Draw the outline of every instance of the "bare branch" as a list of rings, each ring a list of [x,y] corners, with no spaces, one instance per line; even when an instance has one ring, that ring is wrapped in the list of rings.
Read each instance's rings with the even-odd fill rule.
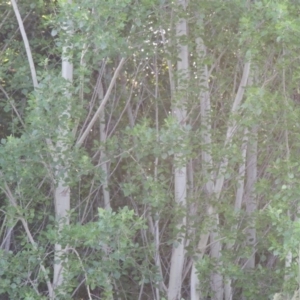
[[[87,126],[85,130],[81,136],[78,139],[76,143],[76,146],[80,147],[81,146],[88,135],[91,129],[99,117],[99,116],[104,109],[106,103],[107,103],[111,93],[113,87],[120,72],[122,67],[125,62],[125,58],[122,58],[117,68],[111,81],[107,91],[100,105],[92,119]]]
[[[34,64],[30,47],[28,40],[23,23],[17,4],[15,0],[11,0],[12,5],[18,22],[20,30],[23,40],[25,48],[27,55],[27,57],[29,64],[31,72],[32,79],[34,87],[35,88],[39,87],[38,86],[38,82],[37,79],[36,72]]]

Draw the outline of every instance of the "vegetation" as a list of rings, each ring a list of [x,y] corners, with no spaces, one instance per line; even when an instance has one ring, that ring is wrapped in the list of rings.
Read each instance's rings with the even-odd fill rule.
[[[139,0],[75,1],[12,1],[0,1],[0,204],[0,299],[97,299],[182,300],[296,299],[300,283],[299,162],[300,133],[299,40],[299,4],[292,0],[270,1],[231,0],[171,1]]]

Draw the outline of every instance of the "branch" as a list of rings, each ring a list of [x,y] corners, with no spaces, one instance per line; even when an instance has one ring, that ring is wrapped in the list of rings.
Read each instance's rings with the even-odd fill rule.
[[[13,103],[10,99],[8,95],[2,86],[0,84],[0,89],[6,97],[9,102],[10,103],[18,118],[24,128],[26,128],[25,124],[22,119],[18,112],[18,111]]]
[[[3,188],[2,186],[0,187],[5,194],[8,198],[12,206],[18,210],[18,207],[17,202],[5,180],[1,171],[0,172],[0,176],[2,179],[4,184]],[[34,249],[37,249],[37,246],[29,229],[27,221],[22,217],[18,218],[20,219],[24,228],[28,238]],[[48,276],[48,274],[45,267],[44,267],[42,263],[39,263],[46,281],[50,298],[50,300],[53,294],[53,288]]]
[[[20,30],[23,40],[27,55],[27,57],[29,64],[31,72],[32,79],[34,88],[36,89],[38,87],[38,83],[37,79],[36,72],[32,56],[28,40],[23,23],[19,12],[17,4],[15,0],[11,0],[12,5],[17,19]]]
[[[122,67],[125,62],[125,58],[122,58],[117,68],[111,81],[107,91],[104,98],[101,103],[95,114],[83,133],[78,139],[76,143],[76,146],[79,147],[81,146],[92,128],[96,121],[99,117],[101,113],[104,109],[105,105],[107,102],[109,98],[113,87],[120,72]]]

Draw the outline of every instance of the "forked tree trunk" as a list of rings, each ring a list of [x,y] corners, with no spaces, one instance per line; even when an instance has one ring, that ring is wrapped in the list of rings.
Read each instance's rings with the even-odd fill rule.
[[[245,128],[243,141],[242,148],[242,161],[240,165],[239,172],[238,188],[236,194],[236,198],[234,210],[237,214],[241,209],[243,198],[245,199],[246,203],[246,210],[249,216],[256,210],[256,202],[254,194],[254,185],[256,181],[257,167],[257,128],[255,125],[252,129],[253,136],[249,137],[250,134],[247,128]],[[252,256],[247,260],[245,267],[248,268],[254,268],[255,260],[255,251],[254,246],[256,242],[256,233],[254,228],[251,225],[247,230],[248,235],[247,244],[253,246]],[[229,278],[225,284],[225,300],[232,300],[232,294],[231,279]],[[248,76],[248,86],[252,86],[253,82],[252,76]],[[228,244],[226,248],[229,250],[233,248],[233,244]],[[245,185],[244,181],[244,177],[248,178]],[[233,229],[234,230],[238,229],[236,224]]]
[[[186,106],[188,71],[188,49],[187,45],[183,45],[179,38],[187,36],[187,21],[181,17],[176,24],[176,36],[179,42],[178,49],[179,49],[177,66],[178,78],[178,82],[177,93],[180,97],[173,104],[173,114],[180,125],[184,126],[186,120],[186,111],[185,104]],[[183,237],[180,234],[177,238],[177,243],[173,245],[168,289],[168,300],[181,300],[181,294],[182,274],[184,262],[185,250],[185,242]],[[186,207],[187,179],[187,170],[186,165],[181,161],[185,159],[180,153],[175,156],[174,176],[175,198],[176,206],[185,211]],[[186,218],[184,215],[178,222],[176,226],[178,230],[186,226]],[[178,0],[178,7],[183,10],[185,10],[187,5],[185,0]]]
[[[205,151],[202,151],[202,158],[204,166],[204,171],[207,164],[206,169],[213,163],[210,156],[211,142],[211,128],[208,108],[210,108],[209,96],[202,94],[200,99],[201,101],[202,137]],[[220,258],[222,245],[219,238],[217,230],[219,223],[219,218],[214,208],[210,205],[207,210],[207,214],[212,220],[210,231],[211,257],[218,263],[220,263]],[[219,199],[223,188],[224,178],[229,161],[226,155],[221,163],[215,183],[214,185],[212,179],[213,174],[206,175],[206,193],[208,197],[213,196],[217,200]],[[240,107],[241,102],[243,98],[245,87],[247,85],[250,69],[250,62],[245,63],[242,78],[231,111],[231,116],[235,115]],[[212,291],[213,291],[215,300],[222,300],[224,295],[224,287],[222,275],[218,272],[213,272],[211,277]],[[191,281],[191,300],[201,300],[200,284],[196,272],[195,261],[192,268]],[[236,130],[237,122],[233,121],[228,127],[224,145],[226,148],[231,142]],[[207,233],[203,233],[200,238],[199,244],[200,258],[201,259],[204,253],[204,249],[207,243],[209,237]],[[202,41],[198,38],[198,55],[202,55],[206,52],[202,49],[205,49]],[[205,68],[202,76],[205,78]]]
[[[236,114],[240,107],[243,97],[246,85],[248,81],[250,69],[250,62],[246,62],[244,66],[242,78],[231,110],[231,114],[232,118]],[[228,155],[226,155],[221,164],[219,170],[216,182],[214,188],[214,195],[217,200],[219,199],[222,191],[225,177],[226,170],[228,166]],[[217,271],[214,276],[213,273],[212,282],[212,288],[215,295],[215,300],[222,300],[224,292],[223,288],[223,284],[221,276]],[[231,144],[232,139],[236,131],[237,127],[237,121],[234,120],[231,125],[228,126],[225,142],[225,147]],[[220,259],[221,247],[221,243],[216,240],[220,238],[214,234],[215,235],[211,235],[211,240],[209,241],[213,244],[217,242],[215,247],[219,248],[214,250],[212,258],[214,258],[218,261]],[[218,219],[216,217],[216,223],[217,223]],[[216,227],[218,224],[215,224]]]

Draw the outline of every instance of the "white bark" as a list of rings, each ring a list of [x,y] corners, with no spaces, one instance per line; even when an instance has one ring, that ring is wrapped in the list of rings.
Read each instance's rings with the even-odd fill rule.
[[[181,293],[181,286],[182,274],[185,252],[185,243],[182,237],[178,237],[177,245],[174,245],[172,251],[170,274],[168,290],[168,300],[179,300]],[[181,168],[176,168],[175,175],[175,199],[177,204],[181,205],[181,207],[185,207],[186,203],[186,166]],[[177,228],[179,229],[186,225],[186,219],[184,216],[178,225],[177,223]]]
[[[25,29],[20,15],[16,1],[12,0],[11,2],[16,16],[22,37],[23,41],[26,51],[28,62],[30,67],[31,73],[34,89],[38,88],[38,83],[33,59],[30,47]],[[41,263],[41,269],[45,279],[48,289],[50,300],[54,295],[53,286],[50,281],[45,267]],[[17,208],[17,204],[16,200],[13,195],[6,182],[4,180],[4,186],[3,190],[7,196],[10,202],[13,207]],[[38,248],[29,230],[27,222],[24,218],[20,218],[28,238],[34,249]],[[0,171],[0,175],[2,178],[2,174]],[[24,123],[23,124],[24,127]]]
[[[65,225],[69,224],[68,212],[70,209],[70,194],[69,187],[65,184],[64,180],[59,180],[58,184],[55,190],[54,198],[55,202],[55,212],[56,218],[59,223],[59,230]],[[63,263],[64,259],[62,257],[65,251],[58,242],[55,246],[55,260],[58,262],[54,264],[54,270],[53,281],[54,289],[62,284],[63,284]]]
[[[211,123],[209,115],[210,115],[210,102],[208,90],[208,76],[207,67],[203,65],[200,77],[201,85],[204,91],[200,93],[201,110],[202,139],[205,146],[202,152],[203,170],[207,181],[205,186],[205,190],[208,197],[214,195],[216,199],[219,199],[224,183],[224,177],[228,164],[228,156],[225,157],[220,166],[216,182],[217,183],[213,184],[213,175],[211,171],[209,175],[205,170],[213,165],[213,162],[210,154],[211,144]],[[216,230],[218,226],[219,220],[218,216],[212,206],[209,206],[207,213],[213,221],[210,232],[211,256],[213,258],[218,262],[220,259],[222,245]],[[237,94],[234,101],[231,111],[231,115],[235,114],[239,108],[242,100],[249,76],[250,66],[250,62],[245,63],[242,77]],[[212,289],[214,293],[214,299],[218,300],[222,300],[224,295],[223,281],[222,274],[214,273],[211,278],[212,284]],[[195,261],[193,264],[191,276],[191,300],[201,300],[200,284],[196,272]],[[236,120],[232,124],[228,126],[224,146],[230,144],[237,126]],[[197,42],[197,50],[199,57],[203,59],[205,52],[205,47],[202,40],[198,37]],[[201,234],[199,245],[203,248],[206,244],[208,240],[208,233]],[[227,295],[231,293],[230,287],[227,291]],[[202,258],[203,254],[201,254],[198,258]]]
[[[215,228],[212,227],[212,230],[210,236],[211,244],[212,242],[211,249],[211,257],[216,261],[219,266],[220,263],[221,253],[221,249],[222,245],[220,240],[219,239],[219,234],[217,231],[217,229],[219,225],[219,218],[218,214],[215,213],[214,218],[214,222]],[[214,271],[211,276],[211,283],[213,294],[214,292],[213,299],[216,300],[223,300],[224,289],[223,284],[223,278],[222,274],[217,271]]]
[[[163,278],[163,274],[161,265],[160,252],[160,217],[159,212],[155,212],[154,230],[154,234],[155,256],[155,265],[159,272],[161,277]],[[158,144],[159,142],[159,119],[158,96],[158,89],[159,85],[158,76],[157,61],[157,57],[155,57],[155,103],[156,101],[155,108],[155,114],[156,134],[156,138]],[[160,291],[163,290],[163,284],[159,281],[157,281],[155,290],[156,300],[160,300]],[[154,178],[155,182],[158,182],[158,175],[159,161],[158,157],[156,157],[154,163]]]
[[[257,203],[255,193],[255,186],[257,179],[257,129],[258,131],[257,125],[253,125],[251,132],[251,136],[250,136],[248,141],[247,156],[247,165],[246,174],[247,178],[245,192],[246,212],[250,219],[250,225],[247,230],[247,244],[252,247],[252,255],[248,259],[245,265],[245,268],[255,268],[255,255],[256,233],[255,225],[253,222],[252,217],[253,213],[257,210]],[[254,77],[257,74],[252,74],[249,78],[248,84],[251,85],[253,84]],[[252,68],[255,70],[251,73],[255,73],[256,68]]]
[[[284,116],[284,121],[285,129],[284,133],[286,152],[286,160],[290,165],[290,154],[289,137],[287,125],[287,118],[285,109],[283,110]],[[285,258],[285,268],[288,269],[292,266],[293,255],[291,250],[289,250]],[[285,98],[285,102],[287,108],[288,107],[287,94],[285,82],[285,68],[283,71],[283,91],[285,95],[284,100]],[[287,273],[284,278],[285,281],[287,281],[290,277]],[[290,219],[292,215],[290,210],[288,210],[288,216]],[[297,209],[299,212],[299,205]],[[286,244],[286,242],[284,239],[284,244]],[[285,51],[283,51],[283,54],[285,54]],[[298,259],[300,260],[300,254]],[[299,275],[300,277],[300,273],[299,271]],[[298,219],[297,216],[296,219]],[[286,246],[285,246],[285,247],[289,248]]]
[[[31,74],[32,79],[34,88],[36,88],[38,87],[38,83],[37,79],[36,72],[32,56],[29,43],[27,37],[27,35],[24,28],[21,16],[19,12],[17,4],[15,0],[11,0],[12,5],[17,19],[20,30],[24,44],[30,68]]]
[[[105,150],[102,150],[100,156],[100,165],[104,175],[104,180],[102,184],[103,195],[104,201],[104,207],[105,209],[109,209],[111,208],[110,201],[110,195],[108,185],[108,167],[106,162],[106,157]],[[104,109],[100,114],[100,140],[103,145],[101,146],[105,147],[106,137],[107,139],[106,129],[105,118],[105,114]],[[103,87],[100,79],[99,85],[98,96],[100,103],[103,101]]]
[[[242,148],[242,161],[240,165],[239,170],[238,188],[236,194],[235,204],[234,211],[237,213],[241,210],[242,202],[243,201],[245,185],[244,180],[246,173],[246,167],[247,161],[246,163],[249,141],[248,130],[249,129],[245,128],[244,133]],[[232,300],[232,294],[231,279],[228,279],[225,283],[224,288],[225,296],[225,300]],[[253,77],[249,76],[250,70],[250,63],[249,65],[249,69],[245,64],[243,76],[244,75],[245,75],[244,79],[248,78],[248,85],[251,86],[252,84],[252,78]],[[233,245],[234,244],[228,244],[227,247],[228,250],[232,249]],[[234,226],[233,230],[237,230],[237,225]]]
[[[179,40],[179,45],[178,47],[179,51],[178,55],[179,59],[177,63],[177,69],[179,77],[178,80],[178,87],[177,91],[180,96],[180,100],[174,104],[173,113],[179,124],[184,125],[186,121],[186,107],[185,109],[186,98],[184,94],[187,90],[188,68],[188,49],[187,45],[182,45]],[[184,262],[185,250],[185,243],[184,238],[177,236],[178,244],[173,246],[172,253],[170,271],[168,291],[168,300],[181,300],[181,294],[182,274]],[[175,194],[175,201],[178,207],[180,207],[185,210],[186,206],[187,180],[187,167],[181,163],[177,162],[183,159],[182,155],[178,154],[175,158],[175,172],[174,176]],[[185,19],[180,19],[176,25],[176,37],[179,38],[187,35],[187,23]],[[184,217],[176,224],[179,230],[186,225],[186,217]],[[178,6],[185,10],[186,4],[185,0],[178,0]]]
[[[64,226],[69,224],[70,198],[70,188],[66,182],[68,175],[68,159],[64,154],[69,147],[69,146],[66,142],[66,137],[68,136],[70,129],[68,126],[70,115],[70,106],[69,104],[61,114],[61,122],[57,129],[58,139],[55,147],[54,162],[64,161],[64,165],[58,164],[55,169],[55,174],[56,186],[54,194],[55,212],[56,219],[59,225],[59,232]],[[55,243],[55,259],[53,281],[54,289],[55,289],[64,283],[64,270],[63,263],[66,262],[65,254],[67,249],[63,249],[59,243]],[[68,54],[68,44],[63,48],[62,59],[62,77],[71,83],[73,79],[73,64],[69,61]],[[65,96],[67,101],[70,101],[71,96],[68,92]],[[73,34],[70,31],[69,34]]]
[[[246,157],[248,141],[248,130],[249,129],[245,128],[244,133],[244,135],[242,147],[242,161],[239,166],[238,185],[236,193],[236,196],[234,209],[235,213],[239,213],[241,211],[242,203],[244,195],[244,187],[245,185],[244,180],[246,172]],[[231,278],[227,278],[227,279],[224,284],[224,292],[225,300],[232,300],[233,292],[232,294]],[[226,245],[227,250],[231,250],[233,247],[234,243],[230,243]],[[238,224],[234,224],[236,225],[231,229],[234,231],[238,230],[237,229]]]
[[[247,178],[245,195],[246,203],[246,209],[248,217],[251,219],[253,214],[257,209],[257,205],[255,193],[254,188],[255,188],[255,184],[257,180],[257,127],[255,126],[252,131],[253,136],[249,141],[248,145],[247,156]],[[255,224],[253,224],[253,220],[251,220],[251,224],[247,230],[247,244],[252,247],[252,255],[248,259],[245,268],[255,268],[255,255],[256,233]]]
[[[245,87],[246,87],[249,76],[250,68],[250,62],[246,62],[248,63],[245,63],[242,77],[237,94],[234,101],[231,111],[231,113],[232,117],[236,113],[240,106],[244,93]],[[228,164],[228,156],[225,156],[225,157],[219,169],[219,175],[216,181],[216,183],[214,189],[215,194],[217,199],[219,199],[223,186],[225,177],[224,177]],[[236,129],[237,127],[237,121],[234,120],[230,126],[228,127],[225,141],[224,146],[226,146],[231,143],[233,137]]]
[[[205,253],[205,251],[209,237],[209,233],[205,233],[207,234],[202,234],[200,240],[198,244],[198,250],[201,253],[197,255],[197,260],[193,261],[191,273],[191,279],[190,286],[191,300],[200,300],[202,297],[200,283],[197,273],[196,266],[196,261],[198,261],[202,259]]]
[[[91,129],[95,123],[98,119],[101,113],[104,109],[106,104],[108,101],[113,88],[116,81],[118,77],[123,65],[125,62],[125,58],[122,58],[116,70],[104,97],[99,107],[95,113],[93,117],[82,134],[78,139],[76,143],[76,146],[80,147],[83,143],[90,132]]]
[[[231,115],[235,116],[234,115],[238,110],[242,101],[246,85],[249,77],[250,67],[250,62],[245,63],[242,77],[237,94],[234,101],[231,111]],[[219,169],[218,176],[214,188],[214,194],[217,200],[219,199],[222,191],[225,177],[226,170],[228,165],[228,156],[226,155]],[[212,275],[212,288],[215,294],[215,300],[219,300],[223,299],[223,285],[221,281],[222,280],[221,275],[216,273]],[[219,242],[215,243],[219,238],[217,234],[213,232],[210,237],[211,237],[211,242],[214,246],[211,256],[216,259],[217,262],[220,259],[221,249],[221,243]],[[237,126],[237,121],[233,121],[232,125],[228,126],[225,142],[225,146],[231,143],[233,137]],[[218,218],[216,217],[216,226],[218,222]]]
[[[244,187],[246,168],[246,158],[248,142],[248,130],[249,129],[245,128],[244,133],[242,148],[242,162],[240,163],[238,179],[237,184],[238,182],[238,187],[237,187],[235,203],[234,209],[235,213],[236,213],[240,212],[242,205],[243,198],[244,192]]]
[[[211,168],[213,164],[211,153],[211,120],[210,116],[211,110],[210,99],[208,81],[208,70],[206,65],[200,66],[200,67],[199,83],[201,86],[199,97],[200,99],[201,121],[202,130],[201,131],[201,136],[203,143],[203,148],[201,153],[202,159],[202,171],[206,179],[205,188],[205,192],[209,200],[213,193],[213,179],[212,172],[206,171]],[[202,297],[200,284],[196,270],[196,261],[193,261],[192,269],[191,274],[191,300],[198,300]],[[209,233],[201,234],[200,240],[198,244],[198,250],[201,253],[197,255],[197,260],[201,260],[204,255],[206,247],[209,237]],[[202,39],[198,37],[196,41],[197,45],[197,52],[200,62],[200,64],[205,57],[206,53],[206,49]],[[213,207],[209,205],[207,212],[208,216],[212,216],[214,212]]]

